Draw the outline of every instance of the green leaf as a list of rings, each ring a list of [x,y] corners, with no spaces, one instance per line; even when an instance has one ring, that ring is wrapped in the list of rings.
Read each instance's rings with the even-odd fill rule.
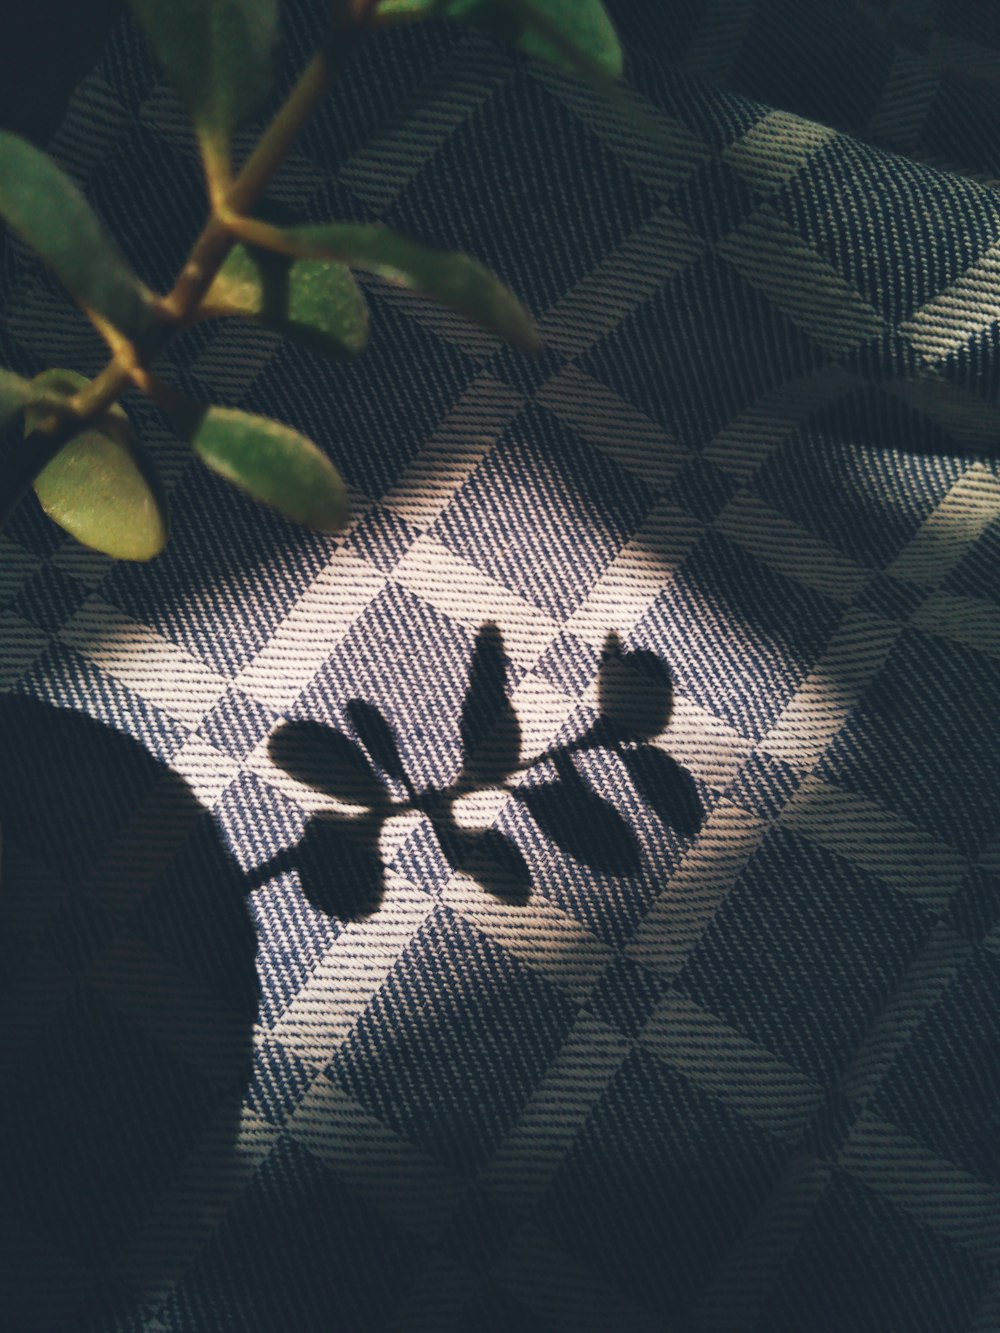
[[[217,147],[227,147],[231,133],[242,120],[252,113],[270,91],[272,56],[280,34],[277,0],[129,0],[138,22],[168,77],[192,113],[199,135]]]
[[[32,389],[29,381],[9,371],[0,369],[0,429],[4,428],[29,401],[32,396]]]
[[[346,488],[336,469],[314,443],[282,423],[233,409],[210,407],[198,416],[185,432],[196,453],[211,469],[258,500],[273,507],[300,523],[327,532],[339,530],[347,521],[349,508]]]
[[[613,27],[599,0],[383,0],[377,10],[379,18],[445,17],[467,22],[483,29],[530,55],[547,60],[572,72],[602,78],[618,78],[622,72],[622,52]]]
[[[506,286],[486,268],[466,255],[430,249],[381,226],[360,224],[329,224],[289,228],[283,234],[299,253],[338,260],[431,297],[451,307],[522,350],[536,351],[541,343],[531,315]]]
[[[0,215],[13,231],[34,248],[80,303],[96,312],[121,333],[135,342],[145,333],[152,323],[151,295],[135,275],[77,187],[47,155],[16,135],[0,131]]]
[[[205,298],[202,309],[205,315],[240,315],[251,318],[320,353],[338,359],[357,357],[368,345],[369,317],[364,297],[349,269],[343,264],[320,260],[298,260],[255,247],[237,244],[230,253]]]
[[[34,489],[43,508],[50,518],[83,544],[122,560],[147,561],[161,552],[168,538],[167,522],[158,487],[147,462],[139,452],[132,428],[124,411],[117,404],[112,407],[99,428],[90,425],[74,436],[35,478]],[[31,381],[31,388],[66,398],[89,381],[72,371],[53,369],[44,372]],[[46,414],[44,406],[28,406],[25,423],[26,436]]]

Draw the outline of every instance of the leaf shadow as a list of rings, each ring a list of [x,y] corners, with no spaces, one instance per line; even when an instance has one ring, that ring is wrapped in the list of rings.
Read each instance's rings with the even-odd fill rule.
[[[669,723],[673,699],[670,669],[653,652],[624,650],[616,634],[607,636],[597,680],[597,718],[578,737],[529,760],[521,760],[522,730],[508,692],[509,675],[500,628],[488,621],[477,632],[459,724],[462,758],[460,771],[448,785],[418,788],[409,775],[399,741],[388,719],[374,703],[354,697],[343,710],[353,735],[311,720],[287,720],[270,736],[269,753],[274,764],[339,807],[312,813],[300,841],[251,872],[249,888],[258,887],[279,871],[298,870],[306,897],[320,909],[347,921],[363,918],[379,908],[386,885],[379,841],[388,820],[417,811],[429,821],[447,866],[476,880],[486,892],[512,905],[524,905],[530,894],[533,874],[523,851],[496,826],[466,827],[455,811],[461,799],[494,790],[509,793],[562,852],[599,873],[622,876],[634,873],[641,863],[641,846],[626,817],[591,785],[575,757],[597,749],[617,755],[638,793],[658,818],[686,839],[695,837],[702,824],[702,808],[694,779],[675,759],[651,744]],[[549,768],[554,776],[531,779],[532,769]]]

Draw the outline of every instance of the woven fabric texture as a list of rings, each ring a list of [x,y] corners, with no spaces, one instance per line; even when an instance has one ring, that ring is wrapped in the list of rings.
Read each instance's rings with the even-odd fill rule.
[[[526,359],[421,298],[364,277],[375,333],[365,357],[337,367],[246,323],[213,321],[187,331],[163,357],[163,378],[199,397],[279,417],[317,440],[350,482],[355,518],[340,538],[311,534],[252,504],[190,460],[145,399],[125,404],[160,459],[172,498],[172,542],[149,566],[117,565],[73,543],[27,502],[0,541],[0,1325],[11,1333],[330,1333],[805,1333],[998,1333],[1000,1318],[1000,195],[990,181],[1000,140],[1000,26],[988,1],[623,0],[609,7],[627,51],[624,99],[610,104],[571,77],[445,21],[400,28],[366,45],[274,181],[272,197],[310,219],[371,219],[482,259],[515,289],[539,319],[545,351]],[[204,214],[201,174],[187,121],[126,18],[50,144],[152,287],[168,286]],[[0,251],[0,363],[29,374],[52,364],[97,373],[101,341],[24,246],[5,236]],[[285,4],[285,89],[321,30],[323,3]]]

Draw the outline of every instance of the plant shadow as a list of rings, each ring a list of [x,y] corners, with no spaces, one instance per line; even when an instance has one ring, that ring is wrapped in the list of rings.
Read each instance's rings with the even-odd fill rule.
[[[306,897],[318,908],[341,919],[359,919],[377,910],[386,885],[379,843],[388,821],[416,811],[427,817],[447,866],[476,880],[487,892],[512,905],[527,902],[533,875],[522,850],[495,826],[469,827],[459,822],[455,808],[463,798],[492,790],[505,792],[524,807],[547,838],[568,855],[601,874],[628,875],[638,869],[641,857],[638,841],[625,816],[593,788],[575,758],[598,749],[617,756],[641,799],[682,837],[694,837],[704,816],[692,774],[652,743],[669,723],[673,694],[669,669],[659,656],[644,650],[625,652],[616,635],[608,635],[598,673],[597,719],[576,738],[525,761],[521,757],[521,728],[507,692],[506,658],[500,629],[488,621],[477,634],[459,725],[462,755],[461,769],[448,785],[417,788],[410,776],[392,727],[374,703],[352,698],[345,708],[351,734],[312,720],[288,720],[273,733],[268,746],[272,761],[299,782],[338,804],[312,814],[300,841],[251,872],[251,888],[261,885],[281,871],[298,870]]]

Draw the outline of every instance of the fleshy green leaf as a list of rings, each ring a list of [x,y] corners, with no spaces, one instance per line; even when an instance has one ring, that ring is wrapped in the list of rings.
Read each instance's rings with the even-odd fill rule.
[[[143,32],[168,77],[189,108],[200,136],[219,147],[227,146],[232,131],[266,96],[271,86],[271,62],[279,31],[277,0],[129,0]]]
[[[256,247],[239,244],[232,249],[202,304],[205,315],[240,315],[251,318],[324,355],[340,359],[359,355],[368,344],[369,318],[365,299],[349,269],[344,264],[321,260],[297,260]]]
[[[0,369],[0,429],[4,428],[29,401],[32,396],[32,389],[29,381],[12,372]]]
[[[536,351],[541,343],[531,315],[506,286],[483,266],[466,255],[430,249],[381,226],[361,224],[326,224],[289,228],[283,234],[303,255],[336,259],[433,298],[449,306],[522,350]]]
[[[606,78],[618,78],[622,72],[622,52],[612,25],[599,0],[384,0],[377,9],[380,17],[445,17],[467,22],[483,29],[532,56],[542,58],[573,72]]]
[[[195,451],[208,467],[258,500],[273,507],[300,523],[327,532],[339,530],[347,521],[349,507],[346,489],[336,469],[312,441],[279,422],[233,409],[210,407],[198,416],[185,432]]]
[[[0,132],[0,216],[53,270],[77,301],[88,307],[125,336],[136,341],[149,328],[152,318],[151,294],[137,278],[78,188],[47,155],[14,134]]]
[[[81,543],[119,559],[143,561],[156,557],[166,544],[168,532],[164,508],[151,470],[140,454],[128,418],[119,405],[113,405],[100,428],[90,425],[72,438],[35,478],[34,488],[45,513]],[[48,370],[32,380],[31,387],[58,396],[69,396],[88,382],[83,376],[67,370]],[[28,434],[45,414],[44,407],[27,407],[24,431]]]

